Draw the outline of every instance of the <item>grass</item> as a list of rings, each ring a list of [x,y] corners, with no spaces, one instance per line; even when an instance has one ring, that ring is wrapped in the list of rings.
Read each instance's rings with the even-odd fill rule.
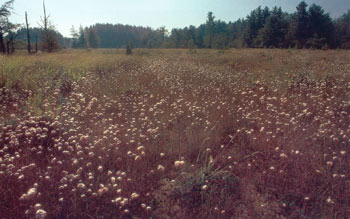
[[[58,53],[28,55],[19,53],[12,56],[0,56],[0,215],[4,218],[174,218],[345,218],[350,216],[349,201],[350,188],[349,167],[350,105],[349,52],[340,50],[327,51],[260,49],[238,50],[193,50],[135,49],[132,55],[126,57],[123,50],[102,50],[65,50]]]

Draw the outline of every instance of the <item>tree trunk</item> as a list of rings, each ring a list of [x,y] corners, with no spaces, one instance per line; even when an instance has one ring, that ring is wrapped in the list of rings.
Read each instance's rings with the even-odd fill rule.
[[[46,14],[45,2],[43,0],[44,19],[43,17],[44,33],[44,43],[43,48],[44,48],[48,51],[46,52],[51,52],[50,42],[49,38],[48,25],[48,16]]]
[[[38,51],[38,36],[36,36],[36,40],[35,49],[35,53],[39,52]]]
[[[30,37],[29,28],[29,26],[27,16],[27,12],[25,12],[26,25],[27,31],[27,43],[28,43],[27,48],[29,55],[31,52]]]
[[[5,55],[6,51],[6,50],[3,37],[3,34],[0,30],[0,52],[3,52]]]
[[[10,40],[8,40],[6,41],[7,47],[7,53],[10,54]]]
[[[13,36],[12,35],[11,42],[11,53],[14,53],[15,51],[15,39],[17,35]]]

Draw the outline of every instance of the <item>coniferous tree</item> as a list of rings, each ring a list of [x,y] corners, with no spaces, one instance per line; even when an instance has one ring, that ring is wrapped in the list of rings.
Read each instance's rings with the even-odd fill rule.
[[[244,40],[247,47],[259,47],[263,46],[261,40],[257,37],[259,33],[260,29],[262,29],[264,25],[267,18],[267,16],[265,19],[265,15],[269,15],[269,13],[267,10],[264,12],[262,11],[260,5],[259,7],[251,12],[247,17],[247,24],[244,35]]]
[[[95,29],[93,29],[92,27],[87,30],[87,36],[88,44],[90,48],[98,48],[99,44],[99,40],[96,32]]]
[[[215,34],[215,23],[214,21],[215,17],[214,17],[212,12],[208,12],[206,24],[205,33],[205,46],[208,48],[212,48],[213,44],[213,42]]]
[[[326,14],[320,5],[312,4],[309,8],[309,19],[310,23],[309,25],[310,29],[309,30],[313,37],[309,39],[307,47],[317,48],[319,49],[323,47],[323,46],[330,45],[334,44],[333,41],[334,26],[330,17],[328,13]]]
[[[73,25],[70,30],[70,33],[72,38],[72,42],[71,47],[74,48],[78,48],[78,42],[79,34]]]
[[[197,27],[191,25],[187,27],[173,29],[169,35],[164,27],[154,29],[147,27],[140,27],[118,24],[96,24],[87,28],[81,27],[78,33],[72,28],[72,38],[64,40],[60,34],[55,32],[62,46],[69,41],[73,48],[87,48],[87,46],[94,48],[124,48],[130,40],[135,47],[141,47],[158,48],[162,47],[181,48],[214,48],[212,49],[251,47],[269,47],[284,48],[297,46],[299,48],[333,48],[337,47],[344,48],[350,48],[350,12],[335,20],[331,19],[328,13],[325,13],[321,6],[313,4],[309,8],[303,0],[296,8],[296,12],[291,14],[283,12],[281,8],[276,7],[271,10],[267,7],[263,8],[259,7],[253,10],[246,18],[231,22],[225,22],[220,20],[216,20],[212,12],[209,12],[205,22]],[[19,40],[28,39],[23,36],[23,30],[18,30],[17,35]],[[30,28],[30,34],[35,34],[35,28]],[[10,40],[10,35],[6,32],[5,38]],[[44,18],[48,18],[44,8]],[[44,34],[40,38],[43,42]],[[62,45],[61,41],[66,41]]]
[[[86,32],[82,26],[80,26],[79,31],[79,37],[77,43],[77,48],[87,48],[87,45]]]
[[[336,47],[338,47],[344,49],[350,49],[350,10],[348,10],[348,12],[343,15],[335,21],[335,29]]]
[[[303,48],[308,38],[311,36],[309,28],[310,26],[309,18],[309,14],[307,10],[307,6],[309,6],[303,1],[297,6],[297,12],[295,13],[294,20],[295,29],[293,31],[294,38],[298,48]]]
[[[281,8],[274,7],[272,11],[270,16],[268,17],[264,26],[261,30],[259,34],[259,37],[262,41],[264,46],[267,47],[276,47],[274,48],[282,47],[286,47],[286,42],[285,37],[287,30],[287,22],[284,14],[283,13]]]

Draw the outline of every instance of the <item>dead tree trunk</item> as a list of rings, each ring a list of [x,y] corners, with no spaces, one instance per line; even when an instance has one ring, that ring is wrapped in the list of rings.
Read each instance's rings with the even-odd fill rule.
[[[48,52],[52,52],[52,48],[51,48],[49,36],[48,23],[48,16],[46,14],[45,2],[43,1],[44,18],[43,19],[44,35],[44,43],[43,48],[45,48]]]
[[[27,16],[27,12],[25,12],[26,25],[27,31],[27,50],[30,55],[31,52],[30,37],[29,26]]]

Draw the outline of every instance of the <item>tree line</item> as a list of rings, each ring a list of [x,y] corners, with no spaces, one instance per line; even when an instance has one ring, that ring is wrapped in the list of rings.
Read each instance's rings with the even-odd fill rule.
[[[156,29],[117,24],[96,24],[85,28],[81,27],[79,33],[74,32],[73,37],[73,47],[78,48],[119,48],[124,47],[131,42],[134,47],[151,48],[214,48],[218,49],[231,48],[305,48],[322,49],[335,48],[350,49],[350,10],[339,18],[333,19],[326,13],[322,7],[316,4],[308,6],[304,0],[297,5],[295,12],[291,13],[284,12],[281,7],[263,8],[260,6],[252,11],[246,18],[240,19],[234,22],[226,22],[216,19],[212,12],[208,12],[206,22],[196,27],[192,25],[184,28],[173,28],[170,33],[163,27]]]
[[[211,11],[208,14],[206,22],[198,27],[191,26],[178,29],[173,29],[169,38],[169,46],[177,48],[216,48],[220,49],[227,48],[311,48],[315,49],[330,48],[337,48],[350,49],[350,10],[339,18],[333,19],[324,10],[320,5],[313,4],[309,7],[304,1],[298,4],[294,13],[283,12],[281,7],[275,7],[271,9],[267,7],[263,8],[260,6],[251,12],[246,18],[227,23],[220,20],[216,20]]]
[[[260,6],[252,11],[246,17],[233,22],[227,22],[216,19],[213,13],[208,12],[206,22],[196,27],[192,25],[184,28],[175,28],[168,32],[165,27],[155,28],[117,24],[99,23],[86,27],[80,26],[78,30],[71,27],[71,38],[65,38],[52,26],[43,3],[44,14],[40,27],[29,27],[26,14],[26,28],[9,22],[8,18],[11,13],[11,6],[14,0],[4,2],[0,9],[0,52],[11,51],[16,47],[31,50],[30,44],[34,44],[42,50],[50,52],[60,48],[146,48],[213,48],[217,49],[234,48],[303,48],[322,49],[335,48],[350,49],[350,10],[338,18],[332,19],[321,6],[314,4],[309,6],[303,1],[296,6],[296,11],[292,13],[284,12],[280,7],[264,8]]]

